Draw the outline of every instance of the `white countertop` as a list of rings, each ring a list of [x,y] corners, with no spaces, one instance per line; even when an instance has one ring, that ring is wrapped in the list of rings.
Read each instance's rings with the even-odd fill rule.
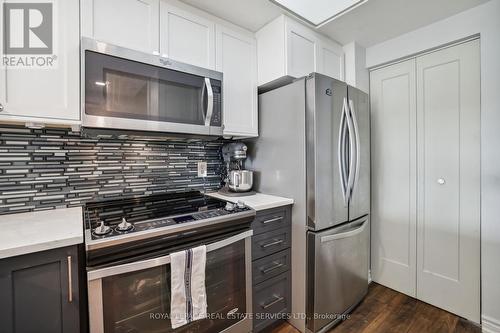
[[[247,196],[240,196],[236,197],[223,195],[217,192],[213,192],[211,193],[206,193],[207,195],[224,200],[232,202],[236,202],[240,200],[244,202],[248,206],[258,211],[292,204],[294,203],[294,199],[259,193]]]
[[[0,259],[30,253],[83,243],[83,219],[81,207],[75,207],[25,213],[0,215]]]

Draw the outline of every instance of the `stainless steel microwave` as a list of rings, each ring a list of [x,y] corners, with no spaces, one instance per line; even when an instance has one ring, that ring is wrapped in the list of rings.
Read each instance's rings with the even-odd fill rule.
[[[182,63],[163,57],[116,46],[82,37],[82,127],[92,128],[200,135],[221,136],[223,131],[222,106],[222,73]]]

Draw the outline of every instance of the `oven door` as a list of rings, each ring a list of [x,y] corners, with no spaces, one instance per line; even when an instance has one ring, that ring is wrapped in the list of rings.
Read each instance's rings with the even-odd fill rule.
[[[252,310],[251,287],[251,237],[253,231],[249,230],[207,245],[206,277],[207,309],[208,318],[193,322],[173,330],[169,319],[170,313],[170,255],[115,266],[88,271],[89,316],[91,333],[126,333],[206,332],[250,332],[252,328],[251,318],[247,315]]]
[[[222,73],[172,61],[168,59],[115,46],[87,39],[82,39],[82,76],[84,80],[82,84],[82,122],[84,127],[106,128],[139,131],[151,131],[203,135],[222,135],[221,95]]]

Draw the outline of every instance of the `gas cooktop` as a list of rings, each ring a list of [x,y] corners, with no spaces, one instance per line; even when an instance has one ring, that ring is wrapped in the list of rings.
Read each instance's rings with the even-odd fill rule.
[[[193,229],[210,226],[233,220],[255,216],[255,211],[240,202],[236,204],[207,196],[197,191],[191,191],[182,193],[153,195],[127,199],[117,199],[92,202],[87,203],[84,208],[84,219],[86,227],[85,239],[87,250],[94,248],[100,248],[122,243],[144,239],[173,233],[186,232],[192,232]]]

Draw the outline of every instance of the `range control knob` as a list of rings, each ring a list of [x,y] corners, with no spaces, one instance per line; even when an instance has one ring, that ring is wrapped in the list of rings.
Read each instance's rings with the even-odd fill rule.
[[[104,235],[112,231],[110,227],[105,225],[103,221],[101,221],[99,226],[94,229],[94,234],[99,235],[99,236]]]
[[[125,218],[122,218],[122,222],[115,228],[119,231],[123,231],[121,232],[127,231],[131,229],[132,229],[133,225],[131,223],[127,222]]]
[[[225,208],[226,211],[233,211],[235,207],[235,205],[233,203],[229,202],[227,202]]]
[[[241,209],[245,208],[245,204],[242,200],[238,200],[237,203],[237,207]]]

